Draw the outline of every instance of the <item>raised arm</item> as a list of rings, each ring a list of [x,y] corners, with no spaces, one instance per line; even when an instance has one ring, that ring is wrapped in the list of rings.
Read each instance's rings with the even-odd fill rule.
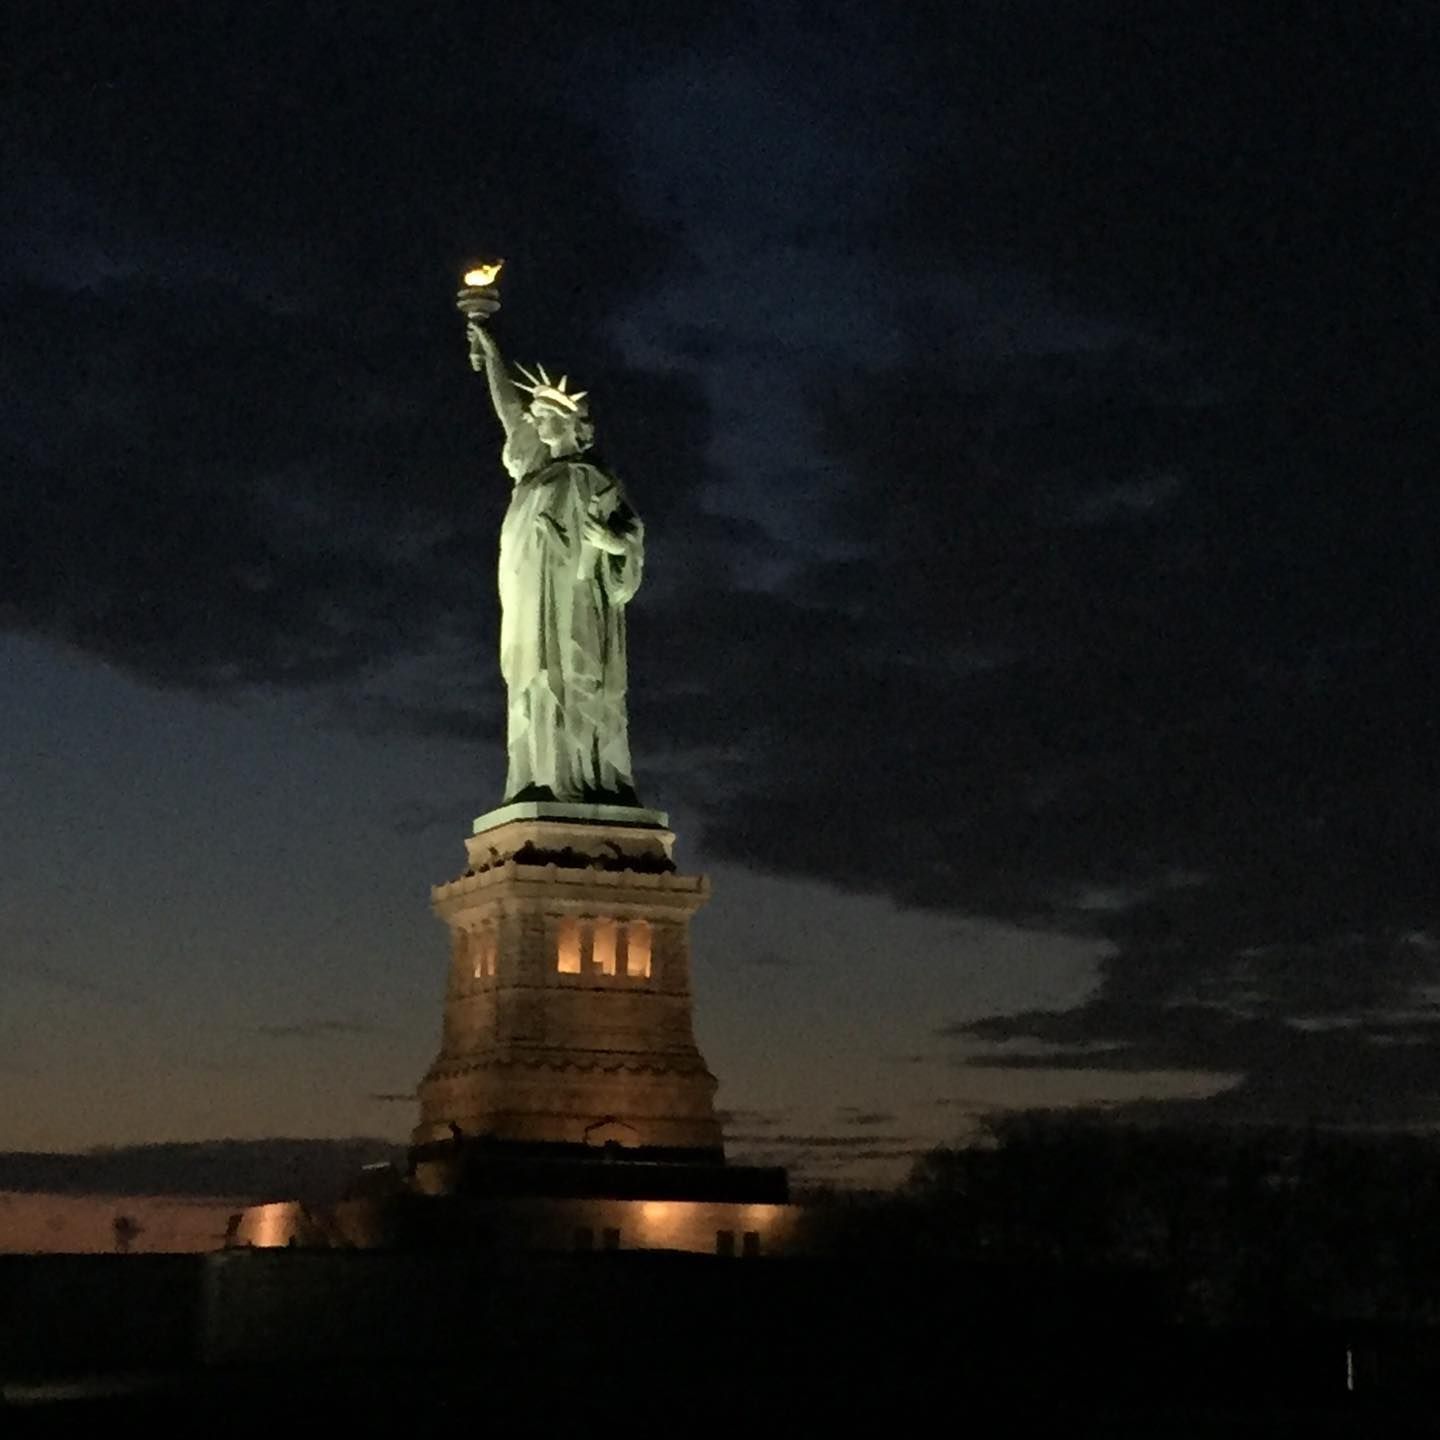
[[[472,320],[467,325],[467,333],[470,343],[470,363],[476,372],[485,371],[494,409],[509,439],[525,420],[526,408],[522,395],[511,379],[505,367],[495,340],[483,326]]]

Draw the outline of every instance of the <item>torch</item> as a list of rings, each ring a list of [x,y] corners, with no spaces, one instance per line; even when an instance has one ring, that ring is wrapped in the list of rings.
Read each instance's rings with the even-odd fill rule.
[[[502,259],[474,266],[465,272],[462,279],[462,286],[457,295],[457,305],[470,321],[481,323],[499,309],[500,301],[495,283],[504,264]]]
[[[472,366],[478,370],[482,366],[479,327],[498,310],[500,302],[495,283],[504,263],[503,259],[474,265],[466,271],[462,278],[462,286],[456,297],[457,306],[467,318],[467,332],[470,338]]]

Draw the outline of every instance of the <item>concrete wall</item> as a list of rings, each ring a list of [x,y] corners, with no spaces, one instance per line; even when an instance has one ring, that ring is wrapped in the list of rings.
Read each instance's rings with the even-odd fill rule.
[[[437,1200],[429,1218],[432,1240],[471,1249],[481,1245],[499,1253],[567,1253],[579,1250],[654,1250],[743,1259],[794,1253],[802,1208],[796,1205],[662,1200],[491,1197],[471,1200]],[[235,1245],[260,1250],[327,1247],[373,1249],[425,1243],[423,1233],[397,1229],[407,1219],[384,1201],[360,1200],[312,1213],[293,1201],[247,1208],[242,1214],[234,1236]]]
[[[763,1368],[786,1374],[812,1363],[823,1387],[848,1386],[882,1352],[905,1365],[986,1378],[998,1354],[1032,1331],[1015,1352],[1025,1368],[1051,1353],[1058,1326],[1094,1348],[1085,1365],[1127,1366],[1127,1344],[1116,1341],[1116,1323],[1154,1324],[1142,1297],[1122,1290],[1108,1297],[1092,1275],[1045,1287],[1042,1276],[931,1265],[795,1260],[755,1263],[662,1252],[496,1255],[450,1250],[405,1253],[242,1249],[211,1256],[0,1257],[0,1383],[42,1375],[180,1370],[204,1367],[281,1367],[325,1380],[327,1366],[409,1368],[436,1380],[479,1378],[502,1385],[517,1365],[547,1381],[527,1397],[543,1406],[551,1383],[563,1391],[577,1363],[597,1362],[625,1386],[643,1386],[675,1364],[695,1367],[716,1388],[699,1393],[720,1398]]]
[[[202,1344],[202,1275],[206,1257],[195,1255],[51,1255],[0,1256],[0,1379],[11,1380],[52,1372],[128,1371],[182,1367],[199,1361]]]
[[[528,1249],[565,1252],[580,1248],[636,1250],[666,1250],[716,1256],[721,1234],[728,1235],[732,1255],[743,1258],[747,1251],[763,1256],[780,1254],[792,1249],[800,1208],[792,1205],[726,1203],[683,1201],[579,1199],[528,1199],[496,1202],[496,1210],[516,1244]]]

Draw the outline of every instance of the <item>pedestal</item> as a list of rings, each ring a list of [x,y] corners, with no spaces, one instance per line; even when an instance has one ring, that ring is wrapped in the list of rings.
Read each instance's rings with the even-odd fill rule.
[[[541,1155],[620,1149],[628,1158],[712,1165],[724,1160],[721,1128],[712,1104],[716,1084],[695,1043],[691,1013],[689,921],[710,894],[705,877],[678,873],[673,860],[674,837],[661,813],[614,806],[511,805],[479,818],[466,844],[469,866],[461,877],[432,891],[434,910],[451,931],[451,956],[440,1051],[420,1087],[421,1116],[414,1134],[417,1160],[444,1152],[438,1142],[468,1141]]]
[[[440,1049],[419,1089],[421,1109],[407,1172],[364,1176],[349,1200],[319,1212],[292,1201],[250,1208],[241,1215],[232,1244],[262,1248],[290,1246],[514,1252],[601,1249],[669,1249],[729,1256],[775,1254],[793,1247],[798,1216],[782,1168],[727,1164],[713,1100],[716,1084],[693,1039],[688,922],[710,895],[705,877],[678,873],[665,815],[636,808],[540,804],[510,805],[476,820],[463,876],[432,891],[433,909],[450,931],[451,953]]]

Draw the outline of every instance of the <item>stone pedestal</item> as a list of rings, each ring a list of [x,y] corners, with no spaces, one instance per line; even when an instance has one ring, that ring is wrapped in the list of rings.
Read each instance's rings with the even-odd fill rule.
[[[440,1050],[420,1087],[420,1115],[405,1175],[385,1167],[361,1177],[345,1202],[317,1211],[294,1201],[252,1207],[241,1214],[230,1244],[260,1248],[455,1249],[469,1254],[538,1251],[664,1249],[746,1258],[794,1249],[799,1208],[788,1203],[787,1175],[779,1168],[727,1164],[713,1100],[716,1084],[694,1041],[689,975],[689,921],[710,894],[705,877],[677,873],[666,816],[639,808],[530,803],[506,806],[476,820],[463,876],[433,890],[433,907],[451,934],[451,955]]]
[[[539,1153],[593,1147],[632,1158],[713,1163],[724,1160],[721,1129],[712,1104],[716,1084],[693,1039],[689,971],[689,920],[709,896],[706,878],[678,873],[672,858],[674,838],[662,813],[621,807],[518,803],[479,818],[467,843],[469,866],[461,877],[432,891],[434,909],[451,931],[451,957],[440,1051],[420,1087],[421,1117],[414,1134],[417,1157],[455,1139]]]

